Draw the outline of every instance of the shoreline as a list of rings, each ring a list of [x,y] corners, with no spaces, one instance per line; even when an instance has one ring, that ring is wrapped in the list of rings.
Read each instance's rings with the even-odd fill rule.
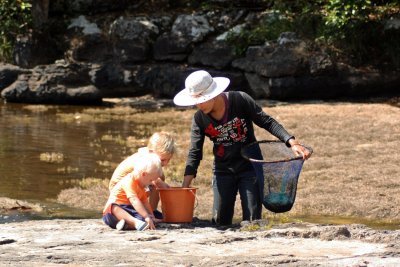
[[[65,206],[58,203],[53,203],[54,205],[50,207],[48,205],[45,207],[39,203],[28,202],[23,200],[12,199],[4,197],[0,197],[0,225],[11,223],[20,223],[28,221],[63,220],[101,220],[101,211],[95,210],[79,209],[75,207],[64,207],[65,210],[61,211],[57,205]],[[313,214],[307,215],[295,214],[297,215],[275,214],[271,213],[263,220],[268,220],[271,226],[275,226],[284,223],[306,223],[320,225],[325,225],[327,224],[340,226],[341,225],[351,225],[360,224],[375,230],[400,230],[400,220],[395,220],[391,218],[371,218],[331,215]],[[194,219],[199,220],[207,221],[209,218],[200,218],[194,214]],[[234,224],[240,224],[240,218],[234,218]]]

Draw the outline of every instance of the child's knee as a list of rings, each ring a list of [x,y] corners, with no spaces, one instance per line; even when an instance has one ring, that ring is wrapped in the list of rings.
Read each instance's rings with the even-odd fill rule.
[[[104,214],[102,219],[105,224],[114,229],[116,228],[116,224],[118,223],[118,219],[113,215],[111,213],[107,213],[105,214]]]

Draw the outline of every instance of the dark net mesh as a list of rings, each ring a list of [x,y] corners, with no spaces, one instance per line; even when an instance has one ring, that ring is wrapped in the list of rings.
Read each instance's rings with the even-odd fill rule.
[[[273,212],[278,213],[289,211],[292,207],[295,201],[298,180],[304,161],[301,157],[295,156],[292,150],[286,146],[283,142],[277,141],[260,141],[249,144],[242,149],[242,155],[252,162],[255,171],[260,184],[260,193],[264,207]],[[305,147],[311,152],[313,152],[311,148]]]

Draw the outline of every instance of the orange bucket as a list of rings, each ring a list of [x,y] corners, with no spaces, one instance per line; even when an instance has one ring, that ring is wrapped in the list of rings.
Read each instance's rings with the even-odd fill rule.
[[[192,222],[193,216],[194,207],[196,195],[196,188],[169,187],[171,188],[162,188],[158,189],[160,193],[161,205],[164,222],[175,223],[188,223]]]

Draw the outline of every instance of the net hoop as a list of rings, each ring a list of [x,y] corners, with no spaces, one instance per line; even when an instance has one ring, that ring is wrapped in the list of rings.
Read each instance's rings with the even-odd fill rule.
[[[301,156],[294,156],[290,158],[286,158],[281,160],[277,160],[271,161],[254,159],[247,156],[244,151],[255,144],[268,143],[282,143],[282,141],[276,140],[263,140],[259,141],[256,141],[248,144],[242,148],[241,153],[242,157],[252,162],[266,163],[270,163],[287,162],[295,160],[303,159],[303,157]],[[303,147],[307,149],[310,153],[311,154],[313,153],[313,149],[311,147],[301,144],[299,144]]]

